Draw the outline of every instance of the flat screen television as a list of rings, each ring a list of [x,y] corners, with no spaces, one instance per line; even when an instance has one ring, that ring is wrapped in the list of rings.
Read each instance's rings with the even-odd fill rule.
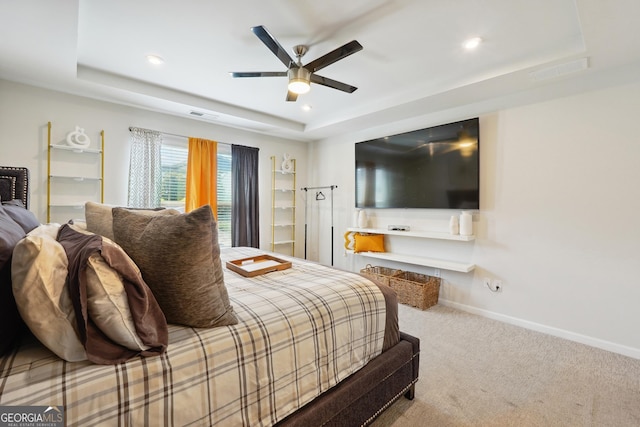
[[[357,208],[415,208],[438,209],[479,209],[479,118],[474,118],[462,121],[384,137],[355,144],[355,188]]]

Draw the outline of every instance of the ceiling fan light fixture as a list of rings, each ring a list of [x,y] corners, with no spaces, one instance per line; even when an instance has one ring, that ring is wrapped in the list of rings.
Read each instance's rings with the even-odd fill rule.
[[[302,67],[298,67],[289,69],[288,73],[289,81],[288,86],[288,90],[294,93],[299,94],[304,94],[310,91],[310,72],[306,69]]]
[[[293,79],[291,81],[290,79],[288,86],[288,90],[294,93],[299,94],[304,94],[310,91],[310,87],[309,82],[303,80]]]

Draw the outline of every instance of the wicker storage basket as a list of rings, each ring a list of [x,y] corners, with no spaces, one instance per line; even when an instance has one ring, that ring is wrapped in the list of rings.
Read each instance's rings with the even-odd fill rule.
[[[401,272],[401,270],[378,266],[371,266],[369,263],[366,267],[360,270],[360,273],[369,278],[376,280],[380,283],[385,285],[390,286],[390,280],[392,276]]]
[[[406,271],[401,271],[389,278],[389,286],[396,291],[398,298],[398,302],[416,307],[423,310],[437,304],[439,295],[439,291],[441,279],[439,278],[418,273]]]

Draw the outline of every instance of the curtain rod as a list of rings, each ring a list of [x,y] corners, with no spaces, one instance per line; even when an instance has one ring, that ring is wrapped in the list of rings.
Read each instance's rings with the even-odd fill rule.
[[[300,189],[306,191],[308,190],[323,189],[329,189],[333,190],[334,188],[338,188],[338,186],[336,185],[332,185],[330,186],[312,187],[304,187]]]
[[[133,131],[135,129],[146,131],[157,132],[164,135],[173,136],[181,138],[188,138],[186,139],[190,138],[187,136],[171,133],[154,130],[136,127],[129,127],[129,131]]]

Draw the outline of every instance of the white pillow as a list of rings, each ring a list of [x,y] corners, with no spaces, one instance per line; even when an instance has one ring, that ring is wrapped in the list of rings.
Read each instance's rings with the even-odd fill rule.
[[[45,225],[37,228],[18,243],[14,249],[12,263],[12,286],[18,309],[24,321],[35,336],[48,348],[62,359],[73,362],[87,360],[86,352],[78,337],[76,318],[70,297],[65,284],[67,273],[68,261],[63,247],[52,236],[55,226]]]

